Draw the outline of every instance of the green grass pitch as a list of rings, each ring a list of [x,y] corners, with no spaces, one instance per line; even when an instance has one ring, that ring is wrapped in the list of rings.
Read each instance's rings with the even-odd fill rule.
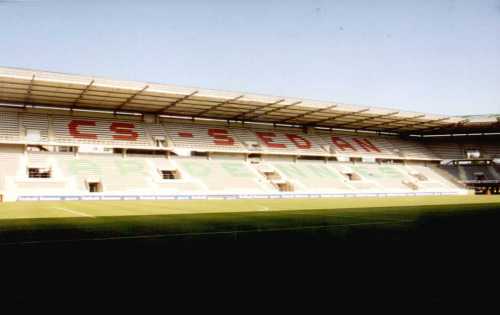
[[[431,206],[448,205],[452,206],[478,204],[500,204],[500,196],[470,196],[438,196],[406,197],[371,197],[337,198],[299,199],[261,199],[239,200],[196,200],[162,201],[95,201],[21,202],[0,204],[0,220],[15,219],[60,218],[70,218],[130,216],[155,215],[188,214],[215,213],[291,211],[302,210],[333,210],[345,212],[354,212],[367,208],[378,208],[397,207],[404,211],[404,207],[415,206]]]
[[[435,197],[404,197],[250,200],[139,201],[25,202],[0,204],[0,264],[3,270],[2,285],[8,292],[4,299],[10,295],[29,304],[35,296],[41,303],[72,301],[71,307],[116,296],[116,304],[145,300],[141,307],[156,299],[166,306],[177,293],[188,296],[192,304],[194,289],[204,296],[213,292],[225,305],[229,291],[245,299],[244,307],[265,296],[275,300],[277,292],[286,292],[285,304],[304,297],[302,292],[314,292],[314,303],[318,302],[315,287],[326,294],[324,301],[336,307],[339,295],[331,292],[335,288],[342,292],[351,287],[348,295],[356,298],[356,303],[366,302],[359,296],[379,294],[376,302],[414,298],[412,306],[445,293],[456,299],[456,292],[464,292],[462,284],[468,272],[477,278],[477,271],[484,271],[483,280],[498,272],[497,251],[500,235],[500,196],[439,196]],[[416,295],[409,292],[420,280],[424,287]],[[433,284],[436,279],[444,279],[441,286]],[[300,296],[287,294],[301,290]],[[229,289],[221,292],[216,284]],[[470,286],[476,292],[480,286]]]
[[[267,239],[271,235],[289,235],[293,234],[297,237],[324,234],[337,238],[344,237],[353,231],[370,229],[383,234],[387,232],[407,233],[423,222],[433,218],[440,222],[445,218],[468,218],[461,221],[460,226],[467,226],[467,220],[481,216],[496,215],[500,206],[500,196],[430,196],[428,197],[406,197],[293,199],[160,201],[108,201],[24,202],[0,204],[0,245],[5,246],[67,242],[130,240],[156,240],[221,238],[226,240],[245,239],[252,235],[260,234]]]

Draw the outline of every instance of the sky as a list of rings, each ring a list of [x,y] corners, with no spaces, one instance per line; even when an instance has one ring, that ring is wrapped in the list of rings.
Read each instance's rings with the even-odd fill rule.
[[[301,1],[227,0],[129,1],[13,0],[0,0],[0,66],[25,68],[131,80],[164,83],[186,86],[311,99],[446,115],[491,114],[500,112],[500,0],[471,0],[361,1],[307,0]]]

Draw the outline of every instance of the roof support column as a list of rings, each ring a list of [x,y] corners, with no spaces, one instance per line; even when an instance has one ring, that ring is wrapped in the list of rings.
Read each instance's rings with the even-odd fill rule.
[[[316,133],[316,129],[314,127],[310,126],[303,126],[303,132],[307,134],[314,135]]]
[[[152,123],[157,124],[159,121],[159,115],[157,114],[152,114],[146,113],[142,115],[142,118],[143,122],[150,123]]]

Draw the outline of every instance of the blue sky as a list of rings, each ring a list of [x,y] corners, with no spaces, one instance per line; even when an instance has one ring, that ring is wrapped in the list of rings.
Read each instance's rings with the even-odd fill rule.
[[[298,97],[432,113],[458,115],[500,113],[500,0],[452,1],[324,1],[318,0],[300,1],[226,0],[140,1],[0,0],[0,65],[107,77],[284,96]]]

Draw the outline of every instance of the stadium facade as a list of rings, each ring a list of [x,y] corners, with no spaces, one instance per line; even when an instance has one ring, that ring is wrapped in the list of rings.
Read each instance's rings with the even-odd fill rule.
[[[466,194],[472,191],[479,193],[499,193],[500,178],[500,115],[454,117],[319,101],[189,88],[153,83],[120,81],[84,76],[8,68],[0,68],[0,194],[3,201],[28,200],[200,199],[275,198],[418,195]]]

